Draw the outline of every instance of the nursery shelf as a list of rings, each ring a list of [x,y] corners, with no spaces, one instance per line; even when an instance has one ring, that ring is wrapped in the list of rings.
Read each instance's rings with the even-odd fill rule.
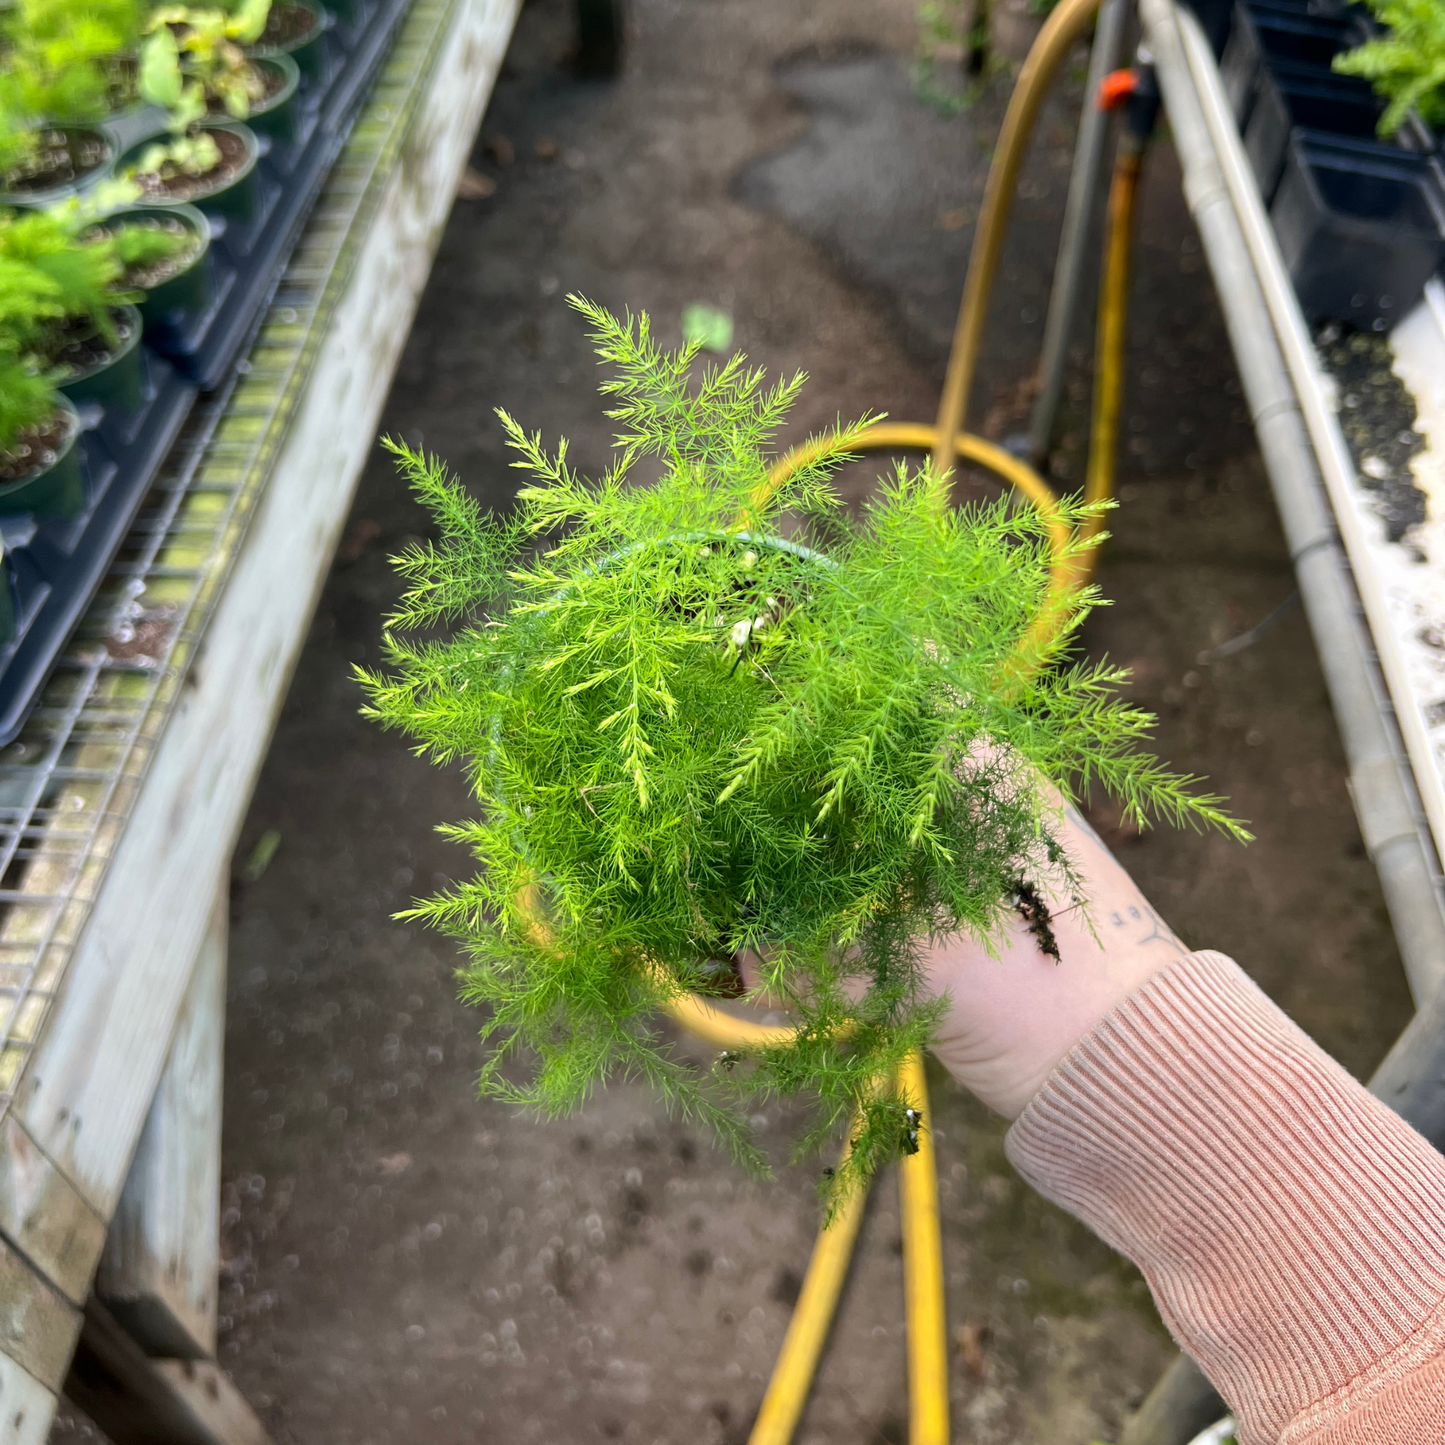
[[[248,353],[227,384],[193,410],[95,600],[20,735],[0,752],[0,1286],[8,1303],[0,1324],[0,1399],[27,1416],[14,1440],[42,1442],[81,1327],[81,1311],[213,919],[233,843],[431,262],[432,254],[514,24],[520,0],[414,0],[308,221]]]
[[[1192,211],[1199,222],[1330,689],[1350,768],[1351,791],[1367,846],[1379,870],[1412,989],[1421,1006],[1445,978],[1445,895],[1439,859],[1445,855],[1445,432],[1445,295],[1438,278],[1389,336],[1394,372],[1414,399],[1426,449],[1413,460],[1413,483],[1425,496],[1428,518],[1404,529],[1386,516],[1377,479],[1361,475],[1342,426],[1340,408],[1357,400],[1331,378],[1295,292],[1214,55],[1192,12],[1173,0],[1140,0],[1145,39],[1154,57]]]

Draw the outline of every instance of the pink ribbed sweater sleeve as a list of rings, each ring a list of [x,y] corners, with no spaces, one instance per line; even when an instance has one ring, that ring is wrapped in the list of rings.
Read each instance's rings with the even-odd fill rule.
[[[1039,1191],[1081,1218],[1144,1271],[1166,1324],[1232,1406],[1243,1445],[1442,1445],[1445,1424],[1445,1159],[1309,1040],[1227,957],[1203,951],[1176,962],[1112,1012],[1065,1058],[1011,1129],[1006,1143],[1012,1163]]]

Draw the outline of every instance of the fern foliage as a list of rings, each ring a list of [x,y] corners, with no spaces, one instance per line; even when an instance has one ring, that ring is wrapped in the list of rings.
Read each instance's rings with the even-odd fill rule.
[[[856,429],[830,434],[833,459],[800,468],[769,494],[770,446],[804,379],[769,384],[739,356],[694,375],[695,348],[659,349],[646,316],[621,320],[574,296],[592,326],[618,436],[611,468],[591,481],[505,413],[500,421],[529,481],[506,516],[485,514],[436,459],[392,443],[402,469],[435,518],[441,537],[395,559],[408,585],[387,637],[387,671],[362,673],[371,715],[438,761],[463,760],[481,813],[444,831],[475,853],[482,871],[410,911],[464,942],[466,996],[488,1008],[483,1091],[554,1114],[577,1107],[609,1075],[647,1079],[687,1116],[710,1124],[741,1159],[765,1167],[744,1121],[759,1099],[806,1092],[819,1104],[804,1150],[859,1118],[850,1160],[827,1185],[834,1198],[908,1145],[909,1119],[894,1077],[905,1055],[927,1045],[942,1006],[921,989],[920,955],[928,939],[961,931],[987,941],[1007,922],[1021,883],[1069,900],[1075,877],[1037,773],[1073,789],[1101,783],[1131,812],[1241,831],[1218,806],[1137,748],[1153,719],[1115,697],[1124,674],[1109,665],[1067,663],[1068,634],[1099,598],[1078,594],[1058,636],[1030,640],[1052,565],[1045,525],[1030,508],[949,505],[947,482],[926,468],[896,467],[858,516],[841,504],[828,475]],[[767,990],[798,1026],[796,1045],[731,1053],[700,1073],[679,1060],[656,1021],[659,1007],[684,992],[726,993],[741,950],[759,956]],[[520,1050],[531,1058],[527,1075],[507,1061]]]
[[[110,309],[130,296],[117,289],[124,267],[110,238],[90,243],[77,238],[75,222],[59,214],[0,210],[0,452],[11,452],[26,431],[49,423],[56,406],[56,383],[51,374],[58,325],[81,320],[109,340],[115,335]]]
[[[1387,29],[1386,34],[1334,59],[1334,70],[1366,78],[1389,103],[1378,125],[1381,136],[1389,136],[1398,131],[1413,107],[1431,125],[1445,126],[1445,6],[1438,0],[1369,0],[1370,8]]]

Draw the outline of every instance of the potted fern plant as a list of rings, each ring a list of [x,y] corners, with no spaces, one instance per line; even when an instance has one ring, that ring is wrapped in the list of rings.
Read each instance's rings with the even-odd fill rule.
[[[144,403],[147,382],[139,346],[142,325],[132,295],[119,289],[124,269],[112,238],[87,241],[77,237],[75,219],[36,211],[0,214],[0,280],[5,292],[0,308],[0,512],[32,511],[69,515],[83,506],[84,492],[78,441],[80,420],[72,402],[81,401],[112,408],[136,407]]]
[[[0,112],[0,206],[23,205],[42,207],[57,204],[106,177],[114,159],[114,146],[102,131],[93,127],[34,123],[11,112]]]
[[[391,445],[442,534],[396,559],[409,585],[387,633],[387,670],[361,673],[370,715],[440,761],[464,758],[481,816],[447,830],[477,855],[482,871],[410,912],[460,938],[470,958],[463,992],[490,1009],[481,1034],[496,1047],[480,1078],[483,1092],[554,1113],[575,1107],[609,1074],[646,1078],[688,1117],[708,1122],[741,1159],[765,1167],[745,1121],[750,1100],[808,1090],[820,1106],[802,1151],[857,1118],[850,1159],[824,1186],[835,1196],[910,1144],[910,1104],[895,1082],[899,1062],[927,1044],[941,1007],[922,993],[918,954],[928,937],[962,929],[988,939],[1023,901],[1046,927],[1048,897],[1073,907],[1073,869],[1058,837],[1061,816],[1036,779],[1110,787],[1130,810],[1242,832],[1218,806],[1135,748],[1152,719],[1111,696],[1124,675],[1108,665],[1065,665],[1067,637],[1096,596],[1073,596],[1056,631],[1037,626],[1053,562],[1046,523],[1028,508],[950,506],[945,478],[899,466],[858,516],[844,506],[828,482],[855,429],[821,438],[818,459],[771,486],[768,445],[798,393],[801,376],[768,389],[742,357],[690,379],[696,348],[659,350],[646,317],[618,320],[590,301],[571,299],[592,326],[619,429],[617,456],[594,483],[503,413],[500,420],[530,481],[506,516],[485,515],[433,457]],[[730,1055],[698,1072],[679,1061],[653,1021],[656,1009],[685,992],[732,996],[745,952],[798,1025],[795,1045]],[[501,1065],[525,1048],[537,1064],[526,1083]],[[407,631],[461,621],[450,640],[407,639]]]
[[[138,306],[148,340],[162,349],[183,336],[214,304],[214,285],[209,263],[210,229],[203,213],[187,205],[145,207],[127,205],[84,229],[81,240],[111,246],[121,271],[117,284],[124,291],[139,294]]]

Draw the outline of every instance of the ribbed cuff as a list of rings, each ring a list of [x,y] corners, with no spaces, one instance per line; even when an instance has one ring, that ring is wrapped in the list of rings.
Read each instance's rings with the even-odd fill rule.
[[[1007,1135],[1008,1157],[1035,1189],[1078,1216],[1143,1270],[1168,1327],[1228,1400],[1240,1423],[1240,1445],[1262,1445],[1326,1434],[1440,1354],[1445,1342],[1445,1159],[1318,1048],[1227,957],[1204,951],[1181,959],[1114,1010],[1067,1055]]]

